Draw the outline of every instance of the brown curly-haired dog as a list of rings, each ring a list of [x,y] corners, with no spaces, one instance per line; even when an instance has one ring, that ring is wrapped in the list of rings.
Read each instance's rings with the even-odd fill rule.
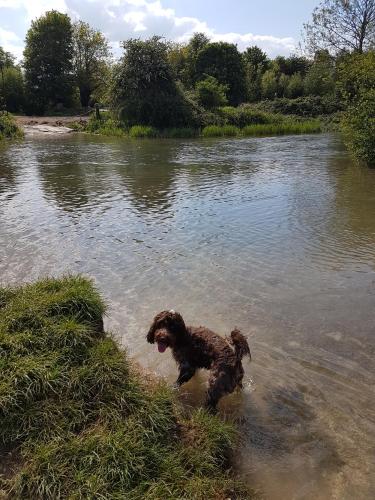
[[[175,384],[179,386],[191,379],[197,369],[204,368],[211,371],[206,399],[206,406],[214,411],[220,398],[226,394],[233,392],[236,387],[242,388],[242,381],[244,373],[241,361],[243,356],[247,355],[251,358],[249,346],[245,337],[236,329],[231,332],[230,338],[224,338],[204,327],[198,327],[186,326],[181,315],[171,309],[170,311],[163,311],[156,315],[147,335],[147,342],[152,343],[157,343],[159,352],[163,353],[169,346],[172,350],[173,356],[179,367],[179,375]]]

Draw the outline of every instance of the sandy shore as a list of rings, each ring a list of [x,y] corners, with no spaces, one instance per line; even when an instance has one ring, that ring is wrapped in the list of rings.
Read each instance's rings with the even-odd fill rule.
[[[87,123],[89,116],[85,115],[86,116],[75,115],[77,116],[14,116],[17,123],[23,130],[26,136],[43,134],[44,135],[66,134],[74,131],[70,126],[73,123]]]

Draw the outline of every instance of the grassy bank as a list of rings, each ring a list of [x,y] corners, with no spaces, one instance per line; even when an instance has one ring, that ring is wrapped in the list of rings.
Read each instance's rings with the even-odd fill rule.
[[[23,137],[23,133],[21,129],[17,125],[12,115],[8,113],[0,113],[0,140],[4,139],[8,139],[19,138]]]
[[[204,137],[235,137],[285,135],[318,133],[322,131],[322,126],[319,120],[310,120],[298,118],[286,117],[259,112],[252,115],[248,114],[248,124],[240,126],[228,123],[215,124],[206,126],[200,129],[196,129],[188,127],[159,130],[149,126],[137,125],[127,128],[120,122],[111,118],[104,118],[100,120],[95,119],[91,119],[86,126],[77,127],[74,129],[91,133],[110,136],[137,138],[181,138]],[[246,123],[246,120],[237,120],[241,123]]]
[[[105,305],[90,281],[80,277],[67,277],[59,280],[47,279],[17,288],[0,288],[0,463],[0,496],[14,498],[53,499],[57,498],[196,499],[250,498],[250,493],[228,473],[228,456],[237,439],[233,426],[199,409],[188,416],[183,414],[166,384],[155,380],[147,382],[113,340],[103,332],[102,321]]]

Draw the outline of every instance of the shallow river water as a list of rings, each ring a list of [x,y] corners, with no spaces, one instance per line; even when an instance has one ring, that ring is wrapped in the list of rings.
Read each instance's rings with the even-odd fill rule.
[[[180,310],[188,324],[203,324],[224,335],[235,325],[248,335],[254,360],[246,364],[245,391],[223,399],[220,411],[238,419],[241,431],[241,448],[236,465],[249,483],[263,491],[267,499],[375,499],[375,309],[375,171],[355,167],[336,136],[326,135],[219,140],[121,140],[78,135],[30,138],[21,143],[0,144],[0,281],[9,284],[44,276],[78,271],[93,277],[109,305],[107,325],[142,365],[173,382],[177,372],[169,352],[161,354],[145,341],[145,333],[154,314],[164,308]],[[191,405],[202,403],[206,379],[203,372],[181,389],[181,398]]]

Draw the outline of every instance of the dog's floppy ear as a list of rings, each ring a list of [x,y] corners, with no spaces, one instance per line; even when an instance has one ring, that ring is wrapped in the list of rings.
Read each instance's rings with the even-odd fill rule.
[[[186,326],[184,321],[181,315],[173,310],[169,310],[167,318],[168,324],[169,329],[175,334],[184,334],[186,331]]]
[[[153,321],[147,334],[146,338],[148,342],[153,344],[155,340],[154,337],[155,337],[155,333],[161,321],[163,321],[168,313],[168,311],[162,311],[154,317]]]

